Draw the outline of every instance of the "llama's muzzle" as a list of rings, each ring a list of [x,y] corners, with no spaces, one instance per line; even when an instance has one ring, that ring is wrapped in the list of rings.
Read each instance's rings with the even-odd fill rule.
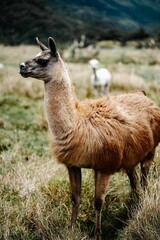
[[[28,72],[26,68],[26,64],[24,62],[19,65],[20,69],[20,72],[19,73],[24,77],[29,77],[30,76],[30,72]]]

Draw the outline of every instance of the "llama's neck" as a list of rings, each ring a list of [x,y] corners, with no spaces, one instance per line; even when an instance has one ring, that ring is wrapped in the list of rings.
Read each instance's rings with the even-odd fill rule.
[[[96,73],[96,68],[93,68],[93,70],[95,82],[98,81],[97,72]]]
[[[54,66],[53,76],[52,80],[47,83],[45,83],[45,100],[48,118],[49,125],[52,132],[56,140],[57,139],[62,139],[66,137],[67,135],[73,131],[75,124],[75,120],[76,112],[75,107],[74,96],[72,88],[72,84],[68,74],[68,72],[62,60],[61,59],[55,67]]]

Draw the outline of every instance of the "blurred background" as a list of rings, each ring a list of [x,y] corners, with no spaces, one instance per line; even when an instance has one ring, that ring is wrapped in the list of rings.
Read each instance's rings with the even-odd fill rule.
[[[160,38],[160,4],[159,0],[134,0],[130,1],[124,0],[123,1],[113,0],[106,1],[102,0],[87,0],[89,1],[81,0],[60,0],[62,1],[54,0],[23,0],[19,1],[13,0],[1,0],[0,17],[0,42],[11,45],[16,45],[21,43],[32,44],[36,34],[38,36],[44,41],[48,36],[52,35],[57,41],[65,44],[72,41],[76,38],[80,38],[82,34],[86,34],[88,41],[111,40],[118,40],[123,43],[129,40],[141,40],[152,36],[158,42]]]
[[[41,41],[46,44],[50,35],[55,39],[59,52],[67,64],[77,97],[81,100],[88,98],[96,98],[106,95],[113,95],[132,91],[142,90],[160,106],[160,0],[154,0],[49,0],[1,0],[0,7],[0,187],[0,239],[5,240],[17,239],[34,240],[72,240],[89,239],[93,235],[95,218],[93,204],[94,188],[93,171],[83,170],[82,195],[82,201],[77,228],[74,232],[69,232],[65,225],[68,223],[71,209],[70,192],[67,173],[63,166],[57,166],[56,161],[52,153],[43,97],[43,82],[31,78],[27,79],[22,78],[19,73],[19,64],[36,55],[40,50],[34,39],[38,36]],[[111,240],[144,240],[159,240],[160,232],[160,199],[159,195],[160,189],[160,165],[159,160],[160,148],[158,147],[156,152],[155,163],[152,168],[149,186],[146,193],[141,193],[138,204],[128,207],[128,199],[130,195],[130,188],[128,180],[124,173],[115,174],[111,179],[109,191],[106,198],[106,203],[103,210],[102,227],[104,239]]]

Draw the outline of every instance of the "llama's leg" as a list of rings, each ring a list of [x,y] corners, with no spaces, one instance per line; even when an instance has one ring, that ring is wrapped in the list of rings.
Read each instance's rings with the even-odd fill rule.
[[[138,180],[138,176],[136,171],[137,170],[133,169],[129,171],[128,170],[127,174],[129,178],[131,187],[133,191],[136,191],[137,189]]]
[[[104,173],[98,172],[100,171],[95,171],[95,198],[94,202],[96,215],[95,234],[95,238],[96,240],[100,240],[101,238],[102,233],[101,230],[101,212],[102,206],[104,202],[108,186],[109,180],[109,175],[108,175]]]
[[[108,96],[109,94],[109,84],[107,84],[105,88],[106,88],[105,91],[105,95]]]
[[[155,153],[155,149],[152,149],[154,150],[149,153],[148,154],[145,158],[141,163],[141,174],[142,172],[141,179],[141,185],[143,189],[145,189],[147,185],[147,178],[149,171],[151,165],[153,161]]]
[[[101,91],[103,95],[103,96],[107,96],[109,92],[109,85],[107,83],[105,86],[104,84],[101,88]]]
[[[100,88],[100,92],[101,96],[105,96],[106,94],[106,85],[101,85]]]
[[[75,225],[78,213],[78,209],[80,204],[81,185],[81,169],[76,167],[68,167],[69,177],[71,186],[72,196],[72,213],[71,218],[70,225],[69,227],[73,228]]]

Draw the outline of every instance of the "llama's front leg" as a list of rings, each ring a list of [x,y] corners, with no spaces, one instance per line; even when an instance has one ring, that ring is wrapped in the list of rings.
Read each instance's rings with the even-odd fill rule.
[[[68,167],[69,177],[71,186],[72,196],[72,213],[71,217],[70,226],[68,227],[73,228],[75,225],[78,213],[78,209],[80,204],[81,185],[81,169],[76,167]]]
[[[109,89],[110,85],[108,84],[106,84],[105,87],[104,92],[105,90],[104,95],[108,96],[109,94]]]
[[[96,240],[100,240],[102,239],[101,237],[102,233],[101,228],[101,212],[102,206],[104,202],[108,186],[109,180],[109,175],[98,171],[95,171],[95,198],[94,202],[96,214],[95,234],[95,238]]]

